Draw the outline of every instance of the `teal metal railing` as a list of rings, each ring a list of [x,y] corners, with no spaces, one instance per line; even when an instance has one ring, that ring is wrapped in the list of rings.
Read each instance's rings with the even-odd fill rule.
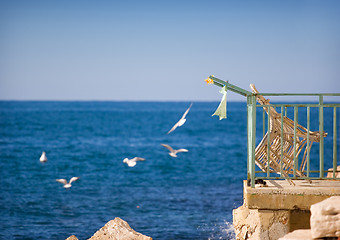
[[[228,91],[231,91],[246,97],[247,101],[247,178],[251,180],[251,187],[255,188],[255,179],[282,179],[293,180],[304,179],[308,180],[317,179],[325,179],[325,174],[330,172],[331,176],[327,179],[340,180],[340,178],[335,175],[340,172],[337,169],[337,149],[339,144],[338,133],[339,124],[337,111],[340,107],[340,103],[324,103],[324,97],[339,97],[340,93],[333,93],[321,94],[313,93],[309,94],[303,93],[254,93],[241,88],[213,76],[209,76],[208,81],[220,87],[227,86]],[[298,169],[299,163],[299,155],[295,146],[293,147],[294,161],[293,172],[290,174],[283,174],[283,161],[280,162],[280,170],[276,173],[271,173],[270,168],[271,154],[270,131],[267,132],[267,154],[267,169],[260,171],[256,171],[256,154],[255,156],[257,132],[256,131],[257,127],[262,127],[263,137],[271,125],[271,112],[275,110],[279,110],[281,121],[281,160],[285,154],[283,151],[283,129],[284,119],[291,110],[293,112],[294,130],[294,140],[292,144],[296,146],[296,141],[299,137],[299,133],[298,128],[302,126],[298,125],[299,109],[307,111],[305,117],[307,137],[305,144],[305,153],[304,158],[305,160],[303,168]],[[277,96],[281,97],[292,96],[309,96],[318,98],[318,103],[292,103],[258,104],[256,100],[257,95],[268,96]],[[328,159],[331,163],[327,162],[327,166],[332,166],[333,170],[329,171],[324,169],[325,165],[325,146],[324,137],[328,135],[324,130],[325,122],[324,109],[333,109],[333,123],[329,122],[330,117],[327,117],[327,124],[333,124],[331,131],[333,132],[327,136],[332,137],[332,159]],[[319,146],[319,154],[315,153],[311,154],[311,146],[313,142],[310,135],[311,131],[311,112],[315,115],[315,110],[318,110],[318,131],[320,138],[318,142]],[[262,108],[262,125],[257,122],[258,109]],[[315,159],[315,155],[319,155],[318,159]],[[331,116],[330,111],[326,113]],[[312,167],[318,169],[313,171]]]

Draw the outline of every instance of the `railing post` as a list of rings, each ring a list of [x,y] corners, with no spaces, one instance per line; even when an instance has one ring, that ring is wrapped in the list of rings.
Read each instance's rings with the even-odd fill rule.
[[[324,131],[323,106],[323,97],[321,94],[319,97],[319,127],[320,139],[319,150],[320,168],[320,176],[318,177],[323,178],[324,176],[324,139],[323,134],[324,136]]]
[[[307,178],[311,177],[310,176],[310,108],[308,105],[307,110],[307,143],[306,147],[307,153]]]
[[[248,96],[247,97],[247,127],[248,131],[247,136],[248,156],[248,177],[251,181],[251,187],[254,188],[255,186],[255,151],[256,131],[256,100],[255,95],[250,95]]]
[[[271,153],[270,150],[271,146],[270,135],[270,109],[272,108],[268,107],[268,123],[267,130],[268,128],[267,135],[267,176],[269,179],[270,175],[270,157]]]
[[[280,169],[280,175],[282,178],[283,172],[283,157],[284,159],[283,150],[283,126],[284,128],[283,121],[284,118],[283,113],[283,106],[281,106],[281,147],[280,145],[281,150],[281,154]]]
[[[333,116],[333,178],[335,178],[335,176],[337,168],[337,122],[336,107],[334,107]]]
[[[296,177],[296,171],[298,167],[298,158],[296,156],[297,154],[296,149],[297,151],[296,147],[297,135],[296,136],[297,132],[297,128],[298,116],[298,109],[295,105],[294,107],[294,142],[293,140],[294,147],[293,151],[294,157],[293,155],[294,159],[293,157],[294,168],[293,173],[295,179]]]
[[[266,131],[265,122],[265,111],[263,108],[262,112],[263,110],[263,117],[262,115],[263,121],[263,138],[265,135],[265,129]]]

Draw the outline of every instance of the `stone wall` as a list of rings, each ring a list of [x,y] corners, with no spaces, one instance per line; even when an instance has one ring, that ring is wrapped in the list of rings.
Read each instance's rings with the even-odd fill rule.
[[[265,240],[276,239],[276,236],[283,236],[289,232],[289,211],[283,210],[268,210],[254,209],[250,209],[245,205],[233,210],[233,221],[234,227],[236,234],[236,238],[241,240],[248,239],[250,240],[255,239],[260,239]]]

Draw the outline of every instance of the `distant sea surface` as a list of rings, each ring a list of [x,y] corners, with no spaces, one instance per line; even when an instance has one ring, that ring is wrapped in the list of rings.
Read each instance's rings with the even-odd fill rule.
[[[242,180],[246,179],[247,138],[246,121],[246,102],[228,102],[228,118],[221,121],[211,116],[217,107],[219,102],[194,102],[185,124],[169,134],[167,133],[189,106],[191,102],[60,102],[0,101],[0,171],[1,175],[0,194],[0,239],[65,239],[74,233],[80,240],[89,238],[110,220],[119,217],[128,222],[133,229],[154,239],[234,239],[232,224],[232,210],[242,205]],[[187,148],[189,152],[179,153],[177,158],[171,157],[161,143],[168,144],[174,148]],[[68,189],[64,189],[62,185],[54,180],[61,178],[69,179],[74,176],[81,177]],[[123,163],[124,157],[132,158],[137,156],[145,158],[145,162],[139,162],[132,168]],[[45,163],[40,163],[39,158],[44,150],[49,160]]]

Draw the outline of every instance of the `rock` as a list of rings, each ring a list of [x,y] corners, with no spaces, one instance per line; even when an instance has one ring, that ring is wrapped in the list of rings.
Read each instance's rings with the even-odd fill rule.
[[[284,236],[278,239],[281,240],[302,240],[300,239],[309,240],[313,240],[310,229],[300,229],[289,233]]]
[[[310,221],[312,237],[314,238],[331,237],[340,237],[340,196],[333,196],[321,202],[315,204],[311,206],[311,216]]]
[[[333,168],[329,168],[331,169],[328,169],[328,171],[332,171],[327,173],[327,178],[333,178]],[[336,172],[335,174],[335,178],[340,178],[340,172]],[[337,166],[337,171],[340,171],[340,166]]]
[[[78,240],[78,238],[74,235],[72,235],[65,240]]]
[[[135,231],[131,228],[127,222],[117,217],[115,219],[110,221],[107,223],[92,236],[89,240],[152,240],[152,238],[144,235]]]

